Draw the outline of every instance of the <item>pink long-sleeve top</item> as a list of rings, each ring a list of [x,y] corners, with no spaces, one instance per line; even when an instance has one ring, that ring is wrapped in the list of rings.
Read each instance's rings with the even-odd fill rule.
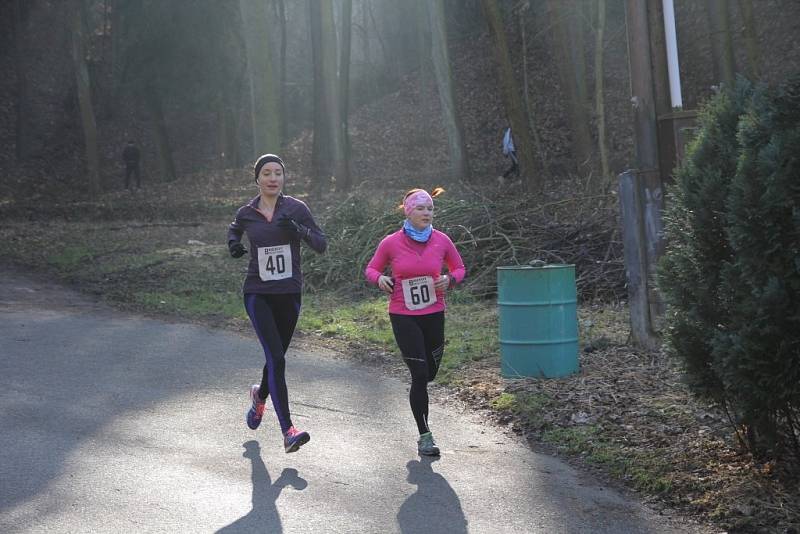
[[[424,243],[416,242],[401,229],[384,238],[378,246],[374,255],[367,265],[365,271],[366,279],[373,284],[377,284],[379,278],[388,265],[395,283],[389,302],[389,313],[408,315],[423,315],[442,311],[446,308],[444,291],[436,290],[436,302],[421,309],[411,309],[407,307],[408,294],[404,295],[403,280],[409,280],[427,276],[432,277],[434,281],[442,274],[443,265],[447,266],[449,276],[453,284],[462,282],[467,272],[461,257],[451,239],[444,233],[434,229],[428,241]]]

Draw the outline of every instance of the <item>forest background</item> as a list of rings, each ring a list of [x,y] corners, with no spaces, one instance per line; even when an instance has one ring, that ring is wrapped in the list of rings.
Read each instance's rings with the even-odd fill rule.
[[[790,528],[798,516],[797,497],[775,467],[741,453],[716,407],[695,404],[680,381],[680,370],[659,353],[630,347],[627,330],[626,293],[616,193],[617,174],[634,165],[634,141],[624,0],[435,1],[147,0],[4,0],[0,5],[0,193],[3,260],[64,279],[127,308],[149,313],[173,314],[241,329],[244,320],[236,291],[240,274],[224,255],[224,228],[234,209],[254,193],[249,167],[257,154],[270,151],[283,155],[288,168],[287,192],[308,201],[332,240],[331,255],[309,259],[309,296],[301,329],[364,359],[392,366],[390,331],[380,321],[384,304],[360,281],[360,270],[378,237],[400,222],[390,210],[407,187],[447,187],[437,222],[460,242],[472,274],[467,290],[453,297],[468,322],[451,324],[443,394],[484,408],[541,447],[549,446],[642,492],[647,499],[734,529]],[[684,109],[695,110],[737,73],[774,85],[799,69],[800,4],[792,0],[688,0],[675,3]],[[494,266],[535,260],[576,263],[581,301],[581,375],[560,381],[502,381],[497,374]],[[143,188],[125,191],[121,150],[128,139],[142,148]],[[522,175],[500,178],[509,163],[500,150],[503,130],[513,123]],[[39,262],[44,243],[51,252]]]

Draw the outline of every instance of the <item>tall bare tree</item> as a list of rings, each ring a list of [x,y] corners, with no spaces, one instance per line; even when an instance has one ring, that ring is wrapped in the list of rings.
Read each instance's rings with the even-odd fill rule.
[[[528,14],[530,11],[530,0],[526,0],[519,3],[519,10],[518,14],[520,29],[523,82],[522,93],[525,104],[525,109],[528,122],[528,126],[532,136],[535,152],[540,158],[543,170],[547,172],[547,164],[535,118],[536,116],[530,97],[530,91],[528,71],[527,34],[526,28],[528,20]]]
[[[122,19],[122,11],[119,5],[121,0],[110,0],[107,8],[110,12],[111,49],[108,60],[111,63],[109,69],[111,74],[110,87],[108,94],[104,102],[105,106],[104,117],[112,118],[117,110],[117,106],[119,99],[121,79],[123,67],[121,58],[123,54],[124,47],[123,45],[125,28]]]
[[[214,76],[213,85],[215,92],[213,97],[216,102],[218,134],[218,149],[222,168],[239,168],[242,162],[239,138],[239,115],[245,79],[250,79],[247,75],[246,46],[240,30],[242,23],[239,19],[238,6],[234,5],[233,14],[219,17],[220,32],[212,45],[204,49],[204,54],[212,64],[221,66],[213,72]]]
[[[368,74],[367,75],[372,81],[375,78],[372,57],[370,42],[370,34],[369,30],[371,17],[370,16],[371,5],[370,0],[362,0],[361,7],[361,22],[360,24],[361,50],[364,55],[365,70]],[[366,84],[366,99],[371,102],[375,88],[374,83],[371,81]]]
[[[535,166],[536,156],[529,132],[527,115],[512,68],[502,16],[496,0],[482,0],[485,17],[493,40],[496,66],[502,92],[505,111],[512,130],[520,164],[520,173],[526,178],[525,185],[531,189],[536,189],[542,184],[536,179]]]
[[[582,32],[583,20],[578,10],[581,5],[571,1],[565,3],[563,0],[548,0],[550,18],[552,22],[557,53],[557,64],[566,100],[567,113],[572,137],[572,152],[578,167],[588,162],[592,153],[592,141],[588,109],[589,105],[587,96],[585,64]]]
[[[157,85],[151,82],[146,85],[143,89],[143,95],[146,106],[150,113],[153,122],[154,138],[158,159],[158,163],[161,180],[169,182],[177,179],[177,175],[173,157],[173,152],[164,114],[161,94]]]
[[[336,35],[332,3],[315,0],[309,0],[310,26],[311,33],[314,77],[314,132],[312,152],[312,163],[315,187],[321,191],[328,178],[340,176],[343,164],[343,147],[341,141],[341,122],[339,112],[337,73]]]
[[[469,175],[469,165],[463,137],[463,131],[457,108],[448,48],[444,0],[429,0],[427,4],[432,38],[431,53],[445,128],[447,133],[451,170],[451,174],[458,179],[466,179]]]
[[[287,101],[286,95],[287,79],[287,44],[288,40],[287,33],[287,23],[286,8],[284,0],[276,0],[275,5],[280,26],[280,53],[279,51],[280,74],[279,81],[280,85],[279,98],[280,102],[279,107],[281,111],[280,120],[280,140],[282,144],[286,142],[288,138]]]
[[[342,190],[349,191],[351,187],[350,152],[349,119],[350,83],[351,42],[352,30],[352,0],[342,0],[341,23],[341,41],[339,67],[339,108],[341,123],[342,162],[340,174],[338,181]]]
[[[595,108],[597,127],[597,140],[601,163],[601,173],[602,178],[599,182],[600,186],[604,189],[610,185],[611,175],[609,161],[606,128],[606,120],[604,96],[604,36],[606,25],[606,0],[597,0],[597,14],[595,36]]]
[[[421,105],[425,102],[433,84],[431,69],[431,42],[430,25],[428,19],[428,14],[426,5],[429,0],[416,0],[415,5],[415,21],[416,33],[415,37],[417,46],[419,89],[417,93],[419,99],[417,103]]]
[[[760,54],[756,21],[754,13],[752,0],[739,0],[738,3],[740,13],[744,26],[744,38],[747,57],[747,72],[749,77],[754,80],[759,78],[761,69],[760,64]]]
[[[84,139],[87,168],[89,192],[91,196],[95,197],[100,193],[99,162],[95,113],[92,102],[91,81],[86,61],[86,55],[88,35],[86,20],[85,7],[82,0],[73,0],[71,7],[71,24],[72,28],[71,47],[77,90],[82,127],[84,135]]]
[[[25,160],[31,148],[31,136],[29,120],[31,104],[27,81],[27,72],[24,48],[24,26],[26,17],[22,0],[13,0],[14,59],[15,59],[16,81],[15,110],[16,114],[15,133],[15,139],[16,157],[18,161]]]
[[[708,14],[715,71],[719,81],[731,87],[735,80],[736,69],[730,25],[729,4],[728,0],[707,0],[706,4]]]
[[[253,137],[254,156],[266,152],[278,152],[280,148],[280,129],[279,88],[278,77],[274,75],[272,53],[268,32],[264,32],[268,19],[267,4],[261,1],[240,0],[239,4],[243,23],[246,47],[251,100],[251,118]]]

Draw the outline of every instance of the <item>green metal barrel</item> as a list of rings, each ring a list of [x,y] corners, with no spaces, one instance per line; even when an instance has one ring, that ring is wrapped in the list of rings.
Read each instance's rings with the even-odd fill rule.
[[[578,345],[577,300],[574,265],[546,265],[541,267],[524,266],[498,267],[499,334],[501,357],[501,375],[508,378],[525,377],[555,378],[578,372]]]

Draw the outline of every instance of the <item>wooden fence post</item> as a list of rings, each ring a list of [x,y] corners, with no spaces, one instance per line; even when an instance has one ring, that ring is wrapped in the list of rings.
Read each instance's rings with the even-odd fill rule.
[[[635,344],[652,350],[659,346],[660,341],[656,328],[656,323],[659,316],[661,299],[656,296],[652,275],[656,266],[648,260],[658,247],[650,238],[654,236],[660,239],[660,209],[645,197],[654,196],[643,183],[637,171],[629,170],[619,175],[619,198],[622,220],[622,230],[632,339]]]

